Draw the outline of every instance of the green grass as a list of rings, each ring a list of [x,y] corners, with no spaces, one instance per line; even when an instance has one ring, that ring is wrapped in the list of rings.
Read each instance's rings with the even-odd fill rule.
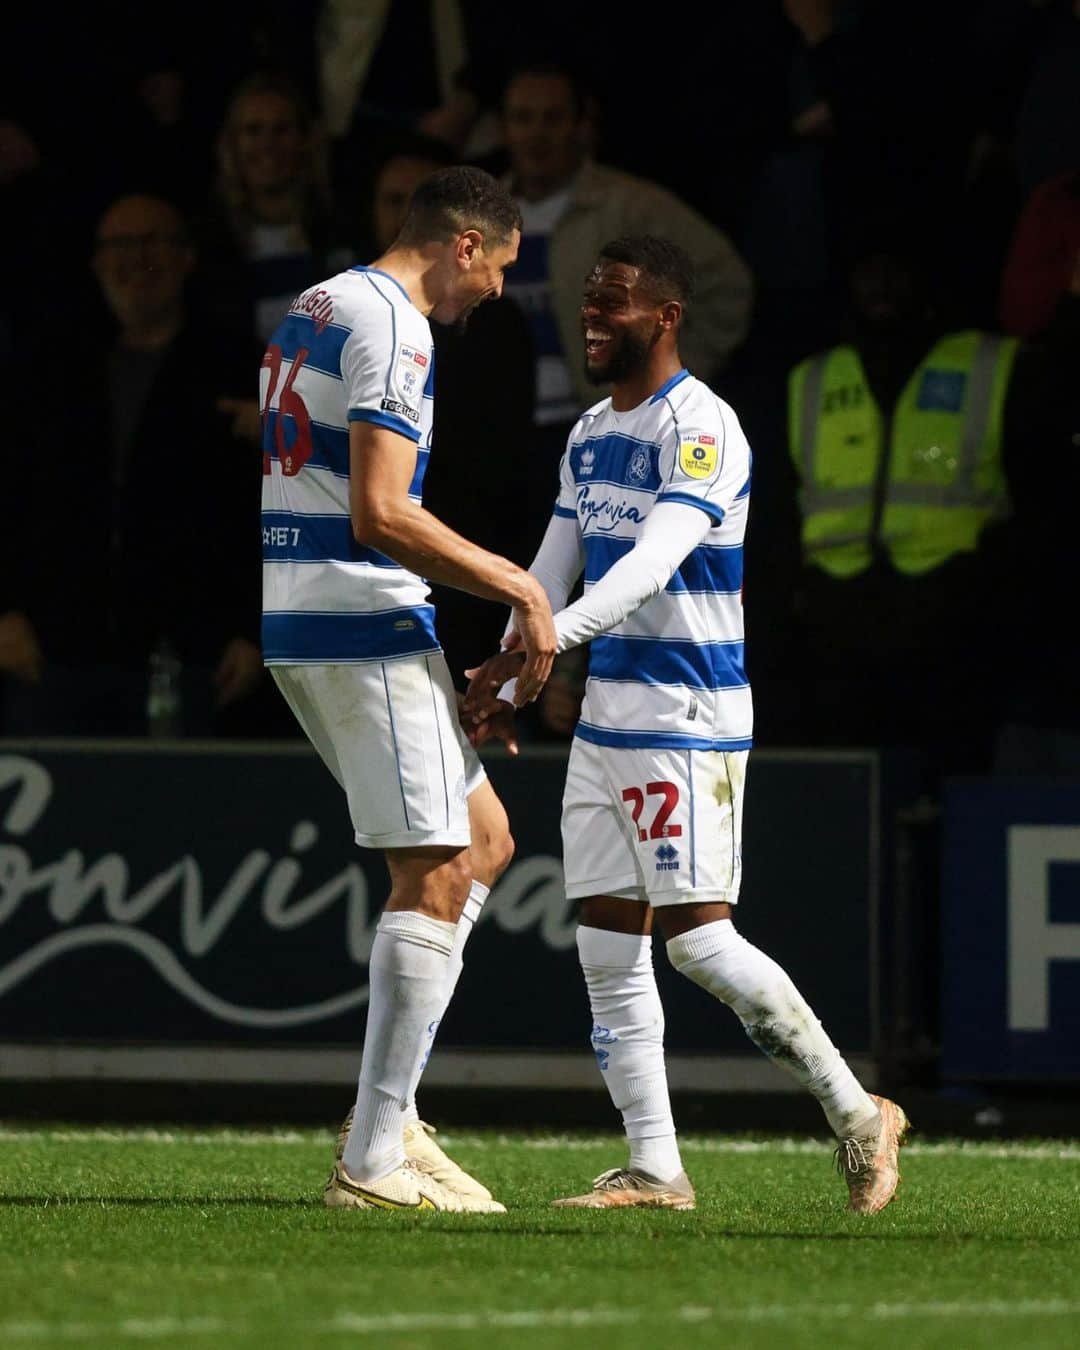
[[[0,1129],[0,1346],[197,1346],[209,1350],[376,1346],[399,1350],[616,1346],[621,1350],[677,1346],[847,1348],[1071,1347],[1080,1344],[1080,1145],[1052,1144],[965,1145],[916,1141],[905,1152],[902,1194],[890,1208],[874,1218],[850,1215],[825,1141],[751,1141],[716,1135],[686,1137],[683,1156],[700,1199],[695,1213],[552,1211],[546,1202],[625,1159],[619,1139],[447,1133],[441,1141],[508,1205],[506,1216],[407,1216],[325,1210],[320,1195],[330,1156],[330,1133],[92,1131],[59,1127]]]

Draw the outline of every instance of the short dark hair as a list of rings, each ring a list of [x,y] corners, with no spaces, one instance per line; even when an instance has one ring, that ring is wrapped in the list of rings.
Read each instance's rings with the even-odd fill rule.
[[[513,232],[522,228],[521,212],[509,194],[489,173],[472,166],[454,166],[438,170],[422,181],[416,188],[399,239],[401,244],[417,246],[433,241],[448,240],[470,229],[475,229],[485,236],[485,241],[497,247],[508,242]]]
[[[666,238],[650,235],[620,237],[604,246],[600,253],[600,258],[633,266],[649,277],[658,291],[660,300],[676,299],[686,307],[692,301],[695,287],[694,266],[689,254],[680,246]]]

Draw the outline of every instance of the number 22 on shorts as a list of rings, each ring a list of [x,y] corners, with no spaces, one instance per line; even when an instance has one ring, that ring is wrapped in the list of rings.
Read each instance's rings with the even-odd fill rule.
[[[668,824],[670,817],[677,808],[680,795],[678,785],[669,781],[659,781],[646,784],[644,794],[639,786],[624,788],[621,795],[623,801],[632,804],[632,820],[639,842],[656,839],[680,837],[683,833],[681,824]],[[645,794],[651,796],[662,797],[648,831],[639,821],[645,805]]]

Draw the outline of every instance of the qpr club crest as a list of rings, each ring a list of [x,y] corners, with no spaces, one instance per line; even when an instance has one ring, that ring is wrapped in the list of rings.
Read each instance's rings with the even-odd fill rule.
[[[645,482],[649,474],[650,468],[650,458],[647,450],[639,447],[634,453],[630,461],[627,471],[627,479],[630,484],[636,483],[640,484]]]

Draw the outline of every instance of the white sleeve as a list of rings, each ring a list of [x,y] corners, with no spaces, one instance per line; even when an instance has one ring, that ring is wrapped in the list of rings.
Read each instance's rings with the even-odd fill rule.
[[[559,653],[578,646],[615,627],[664,588],[687,555],[702,542],[715,523],[708,511],[686,501],[657,501],[649,513],[634,547],[614,564],[587,594],[555,616]]]
[[[687,408],[681,410],[662,446],[659,461],[662,484],[656,503],[679,502],[695,505],[712,516],[714,525],[721,523],[735,500],[748,491],[751,465],[749,445],[733,411],[710,394],[708,400],[696,400]]]
[[[564,606],[571,589],[584,568],[585,559],[577,513],[568,504],[573,498],[568,456],[564,456],[560,471],[560,492],[552,515],[538,550],[528,570],[541,582],[553,611],[558,611]],[[508,702],[512,702],[516,679],[507,682],[497,696]],[[513,629],[513,614],[511,610],[503,637]]]
[[[551,517],[537,553],[528,570],[543,586],[553,612],[561,609],[584,566],[584,555],[578,520],[557,511]],[[512,703],[516,678],[505,684],[499,692],[499,698]],[[503,637],[513,629],[513,611],[511,611]]]
[[[584,554],[578,521],[553,513],[536,555],[527,570],[538,579],[547,594],[553,613],[565,606],[569,593],[584,568]]]
[[[340,365],[349,422],[362,421],[397,432],[414,443],[420,441],[423,398],[433,391],[434,357],[429,328],[418,315],[412,322],[408,313],[398,314],[385,297],[369,303],[343,344]]]
[[[574,485],[568,454],[564,454],[560,466],[560,488],[552,515],[538,550],[528,569],[540,582],[546,592],[553,612],[564,606],[571,589],[583,570],[585,561],[578,518],[575,507]],[[511,630],[514,616],[510,613],[504,635]]]

